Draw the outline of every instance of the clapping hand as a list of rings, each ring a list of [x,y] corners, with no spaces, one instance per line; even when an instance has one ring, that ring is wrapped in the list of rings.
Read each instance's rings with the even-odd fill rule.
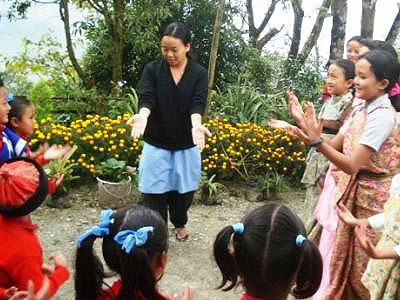
[[[192,134],[193,142],[197,147],[201,152],[204,148],[205,144],[205,136],[211,136],[211,132],[204,126],[202,125],[199,125],[192,127]]]
[[[135,139],[139,138],[143,135],[147,125],[147,121],[148,117],[145,115],[138,113],[140,114],[136,114],[130,118],[127,122],[128,125],[132,125],[133,126],[131,132],[131,137]]]
[[[179,297],[176,295],[175,294],[173,300],[193,300],[193,291],[185,281],[184,288],[184,293],[183,297]]]
[[[53,145],[44,152],[44,159],[48,161],[57,159],[63,157],[64,155],[68,153],[68,152],[71,148],[71,146],[67,144],[60,148],[56,145]]]
[[[28,287],[27,291],[23,291],[17,292],[10,298],[7,300],[47,300],[51,298],[48,296],[49,286],[49,279],[45,276],[43,283],[43,284],[39,291],[35,294],[34,291],[34,285],[31,280],[28,283]]]
[[[298,126],[303,129],[305,126],[305,122],[304,113],[300,103],[299,102],[297,97],[293,92],[289,91],[287,93],[288,104],[288,108],[291,115],[293,119],[294,119]]]
[[[308,136],[299,128],[286,122],[281,120],[271,119],[268,123],[269,126],[273,128],[279,128],[284,130],[288,133],[287,134],[300,140],[304,142],[308,142]]]

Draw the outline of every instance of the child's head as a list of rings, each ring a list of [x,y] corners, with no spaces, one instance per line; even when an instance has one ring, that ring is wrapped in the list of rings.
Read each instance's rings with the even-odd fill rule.
[[[156,282],[162,276],[167,261],[168,235],[166,223],[158,213],[147,208],[140,207],[129,209],[121,209],[114,212],[110,210],[102,212],[101,224],[92,228],[80,236],[77,240],[75,287],[77,300],[95,300],[102,293],[103,279],[106,277],[102,263],[94,253],[93,246],[95,239],[99,236],[103,238],[102,251],[104,260],[109,268],[120,276],[122,285],[117,299],[126,300],[136,299],[135,295],[139,293],[147,299],[157,299]]]
[[[356,64],[356,75],[355,80],[356,96],[367,101],[372,101],[385,93],[389,92],[397,81],[400,73],[400,67],[398,61],[388,52],[384,50],[374,50],[364,54]]]
[[[354,63],[358,61],[359,57],[359,51],[361,46],[363,46],[360,43],[361,37],[359,36],[353,36],[353,37],[349,39],[346,46],[347,58],[348,59],[354,62]]]
[[[322,261],[319,251],[313,243],[306,239],[306,232],[302,222],[287,206],[275,204],[267,204],[255,209],[245,216],[242,223],[226,227],[219,232],[214,243],[214,256],[222,275],[222,282],[219,287],[226,291],[237,285],[239,276],[247,292],[255,297],[266,298],[280,298],[285,299],[294,284],[296,285],[292,293],[299,298],[309,297],[315,293],[319,287],[322,275]]]
[[[0,86],[0,124],[5,125],[8,121],[8,114],[10,110],[10,106],[8,102],[8,90],[6,87],[2,86]]]
[[[328,71],[328,75],[326,81],[327,90],[330,95],[341,96],[348,93],[349,89],[353,86],[353,81],[355,74],[355,64],[350,60],[344,59],[340,59],[335,61],[329,66]]]
[[[24,97],[13,97],[13,100],[9,102],[11,108],[8,115],[8,120],[7,127],[13,130],[19,135],[23,137],[30,137],[33,133],[35,129],[34,127],[35,123],[35,109],[32,103]]]
[[[28,158],[16,158],[0,163],[0,214],[6,217],[22,217],[28,215],[38,207],[39,207],[46,197],[48,190],[48,183],[46,175],[42,168],[35,161]]]

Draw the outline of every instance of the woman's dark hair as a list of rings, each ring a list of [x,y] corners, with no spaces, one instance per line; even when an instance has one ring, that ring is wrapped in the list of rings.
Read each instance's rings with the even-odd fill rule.
[[[301,245],[297,245],[296,239],[300,234],[306,237],[306,231],[302,222],[287,206],[275,204],[267,204],[253,210],[243,218],[244,230],[242,234],[234,233],[233,226],[227,226],[219,232],[214,243],[214,257],[222,275],[222,281],[219,288],[225,291],[230,290],[238,284],[238,276],[248,292],[256,293],[258,297],[273,297],[289,290],[295,278],[296,286],[292,292],[297,298],[307,298],[311,296],[318,290],[322,276],[322,259],[318,249],[311,241],[305,239]]]
[[[347,44],[348,44],[353,41],[355,41],[359,43],[360,43],[361,39],[362,40],[361,36],[354,36],[350,38],[347,42]]]
[[[102,251],[104,260],[109,268],[120,276],[121,280],[121,287],[117,295],[109,295],[118,300],[135,300],[139,294],[147,299],[156,300],[165,299],[156,291],[156,284],[157,280],[154,276],[151,266],[152,261],[160,256],[162,252],[168,250],[168,235],[166,223],[158,213],[150,209],[142,207],[117,210],[113,215],[114,221],[109,228],[109,235],[103,238]],[[99,295],[108,293],[102,287],[104,283],[104,278],[108,276],[104,271],[104,267],[99,258],[94,252],[93,245],[96,237],[92,235],[83,240],[79,248],[77,248],[75,265],[76,269],[75,276],[75,282],[76,300],[97,300]],[[148,241],[142,246],[137,246],[128,254],[121,249],[121,245],[114,241],[114,237],[120,230],[135,230],[147,226],[153,226],[153,231],[148,233]]]
[[[31,106],[32,104],[26,97],[22,96],[13,96],[13,100],[9,102],[10,108],[10,110],[8,114],[8,122],[6,126],[12,129],[12,127],[11,122],[12,118],[17,118],[15,119],[21,120],[23,113],[24,113],[27,106]]]
[[[392,45],[385,41],[379,40],[373,40],[370,42],[374,45],[372,50],[383,50],[388,52],[395,57],[396,61],[398,59],[398,55],[395,49]]]
[[[333,61],[332,65],[333,64],[334,64],[343,69],[346,81],[347,80],[354,79],[355,75],[355,65],[353,61],[346,59],[340,59]]]
[[[183,43],[185,46],[189,44],[191,39],[191,34],[189,30],[185,27],[183,23],[178,22],[174,22],[172,23],[171,23],[166,27],[162,36],[169,36],[180,39]]]
[[[371,67],[371,71],[374,73],[377,80],[381,80],[388,79],[389,83],[384,92],[389,92],[398,81],[400,73],[400,67],[399,63],[395,57],[387,51],[383,50],[374,50],[369,52],[368,52],[361,56],[360,59],[365,59],[370,63]],[[389,97],[393,106],[394,106],[397,111],[399,107],[397,96]]]
[[[376,45],[372,40],[363,38],[358,42],[362,45],[366,47],[371,51],[376,49]]]

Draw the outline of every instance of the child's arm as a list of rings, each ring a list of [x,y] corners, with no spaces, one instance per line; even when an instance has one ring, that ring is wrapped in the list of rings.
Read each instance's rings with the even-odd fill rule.
[[[373,243],[367,235],[366,231],[360,227],[356,227],[355,232],[357,237],[360,242],[361,246],[368,256],[375,259],[399,259],[400,257],[400,245],[394,246],[395,247],[380,248],[378,249]]]
[[[28,286],[28,282],[32,281],[35,287],[35,292],[37,292],[43,284],[45,277],[46,277],[42,269],[42,261],[36,257],[31,257],[22,261],[17,265],[13,268],[11,276],[15,281],[17,287],[21,290],[26,290]],[[65,257],[64,259],[65,261],[62,260],[63,256],[61,254],[57,254],[49,258],[54,260],[56,266],[54,271],[48,276],[49,282],[49,293],[48,291],[50,297],[54,296],[58,289],[69,277],[69,273],[66,262]]]

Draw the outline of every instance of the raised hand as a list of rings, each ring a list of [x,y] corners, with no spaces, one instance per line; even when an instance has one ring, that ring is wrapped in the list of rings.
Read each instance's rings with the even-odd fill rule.
[[[305,127],[301,129],[303,129],[311,141],[315,140],[321,136],[322,128],[323,124],[323,120],[317,120],[316,115],[316,113],[313,104],[309,101],[306,105],[304,117],[305,117],[304,121]]]
[[[131,132],[131,137],[135,139],[136,139],[142,136],[143,135],[147,125],[148,116],[138,113],[140,114],[136,114],[127,121],[127,124],[133,125]]]
[[[67,144],[60,148],[56,145],[53,145],[44,152],[44,159],[48,161],[50,160],[54,160],[63,157],[71,148],[71,146]]]
[[[288,104],[288,108],[291,115],[299,127],[303,128],[304,126],[304,113],[300,103],[299,102],[297,97],[293,92],[289,91],[287,93]]]
[[[188,283],[185,282],[184,285],[184,293],[183,297],[179,297],[175,295],[173,299],[176,300],[193,300],[193,290],[189,287]]]
[[[204,148],[205,144],[205,136],[211,136],[211,132],[204,126],[202,125],[198,125],[194,127],[192,127],[192,134],[193,142],[197,147],[201,152]]]
[[[269,126],[273,128],[277,128],[284,129],[287,133],[287,134],[300,140],[306,143],[308,143],[309,140],[307,135],[299,128],[286,122],[281,120],[271,119],[268,123]]]
[[[58,251],[53,254],[49,256],[49,259],[53,261],[54,262],[56,266],[62,266],[66,268],[68,268],[68,263],[66,257],[59,251]]]
[[[32,281],[29,281],[27,291],[16,292],[12,297],[7,300],[47,300],[51,298],[48,296],[49,288],[49,279],[45,276],[43,283],[43,284],[39,291],[35,294],[34,291],[34,285]]]

